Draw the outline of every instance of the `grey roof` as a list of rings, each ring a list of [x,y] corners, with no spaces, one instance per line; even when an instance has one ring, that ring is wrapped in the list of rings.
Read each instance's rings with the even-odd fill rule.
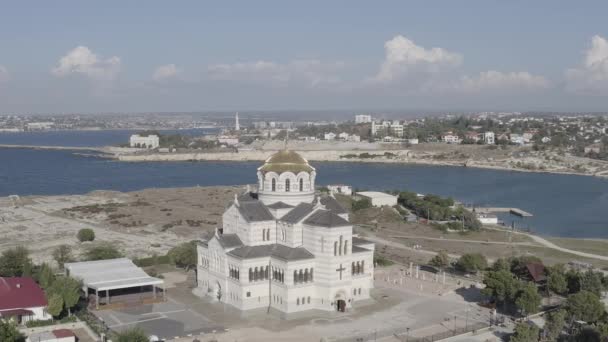
[[[344,214],[349,212],[333,197],[331,196],[327,196],[322,198],[321,198],[320,202],[328,209],[337,214]]]
[[[358,253],[367,252],[371,252],[371,250],[355,245],[353,245],[352,248],[352,253]]]
[[[279,244],[272,244],[268,245],[246,246],[234,249],[227,254],[242,259],[250,259],[266,257],[271,257],[291,261],[307,259],[311,259],[315,257],[304,248],[298,247],[299,248],[294,248]]]
[[[281,220],[290,223],[296,223],[302,220],[306,216],[312,212],[314,208],[312,204],[305,203],[301,203],[297,205],[297,206],[282,217]]]
[[[248,222],[257,221],[267,221],[274,220],[274,216],[270,212],[266,206],[260,201],[255,200],[240,202],[238,208],[240,212]]]
[[[277,202],[267,206],[268,208],[275,209],[281,209],[294,208],[294,206],[288,204],[281,201]]]
[[[332,212],[328,210],[318,210],[315,212],[304,221],[304,223],[309,225],[325,227],[329,228],[336,227],[350,226],[351,224],[343,218]]]
[[[104,290],[108,290],[160,284],[164,282],[162,279],[151,277],[142,269],[136,266],[130,259],[123,258],[105,260],[67,263],[66,262],[65,266],[71,276],[82,280],[84,285],[90,288],[96,289],[100,291]]]
[[[218,236],[218,240],[221,245],[224,249],[229,248],[231,248],[243,246],[243,244],[239,237],[235,234],[224,234]]]
[[[238,196],[237,198],[239,202],[254,201],[258,199],[257,194],[258,193],[247,192]]]
[[[373,242],[362,238],[356,237],[352,237],[352,244],[355,245],[373,244]]]

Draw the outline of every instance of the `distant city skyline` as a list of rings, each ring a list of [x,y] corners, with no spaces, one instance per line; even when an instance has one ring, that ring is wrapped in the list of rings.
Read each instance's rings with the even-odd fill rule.
[[[608,111],[608,29],[603,18],[608,8],[608,3],[597,1],[580,3],[471,1],[466,3],[443,1],[390,1],[380,2],[346,1],[290,3],[271,0],[260,3],[232,1],[211,4],[197,1],[174,2],[150,1],[145,4],[111,1],[102,3],[6,1],[0,15],[0,114],[135,112],[163,112],[315,110],[351,110],[360,112],[390,110],[409,112],[472,111]]]

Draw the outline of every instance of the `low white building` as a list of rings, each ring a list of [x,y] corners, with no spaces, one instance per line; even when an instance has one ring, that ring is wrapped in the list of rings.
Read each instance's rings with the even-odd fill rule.
[[[144,136],[137,134],[135,134],[130,136],[130,147],[154,149],[159,147],[159,136],[157,135],[150,135]]]
[[[336,136],[336,134],[332,132],[328,132],[330,133],[325,133],[324,136],[324,140],[335,140]]]
[[[478,220],[483,224],[498,224],[498,217],[495,215],[483,213],[478,213],[477,216]]]
[[[372,119],[371,115],[355,115],[355,123],[359,124],[360,123],[369,123],[373,120]]]
[[[334,194],[339,194],[348,195],[348,196],[352,195],[352,187],[348,185],[340,184],[336,184],[332,185],[328,185],[327,187],[330,192]]]
[[[411,139],[407,139],[407,142],[412,145],[416,145],[419,144],[419,139],[417,138],[409,138]]]
[[[365,191],[356,193],[361,197],[366,198],[370,200],[372,205],[377,207],[384,206],[393,206],[397,205],[398,196],[385,193],[381,192],[371,191]]]
[[[349,139],[349,134],[345,132],[343,132],[338,135],[339,140],[340,139],[342,140],[346,140],[345,141]]]
[[[238,144],[239,142],[239,138],[236,136],[219,136],[218,139],[218,143],[223,144],[230,146],[233,146]]]

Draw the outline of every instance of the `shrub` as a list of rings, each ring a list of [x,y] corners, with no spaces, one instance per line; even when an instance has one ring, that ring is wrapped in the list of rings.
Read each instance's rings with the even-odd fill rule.
[[[87,261],[103,260],[119,258],[123,256],[121,252],[117,248],[112,245],[108,244],[101,245],[89,248],[85,253],[85,257]]]
[[[372,206],[372,204],[370,200],[366,198],[359,200],[357,200],[352,202],[352,210],[355,211],[356,211],[373,207]]]
[[[93,241],[95,238],[95,234],[93,230],[88,228],[83,228],[85,229],[80,229],[77,234],[77,237],[80,242],[91,241]]]

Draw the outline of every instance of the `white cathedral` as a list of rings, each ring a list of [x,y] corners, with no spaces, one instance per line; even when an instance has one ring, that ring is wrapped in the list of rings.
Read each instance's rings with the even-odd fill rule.
[[[316,170],[302,157],[293,151],[283,150],[272,155],[258,170],[258,192],[248,191],[236,198],[223,215],[223,229],[217,229],[213,237],[198,243],[198,287],[196,293],[207,296],[245,311],[258,308],[274,309],[283,314],[299,312],[313,309],[328,311],[345,311],[352,307],[352,303],[369,298],[373,285],[373,265],[374,243],[353,236],[347,212],[332,196],[317,197],[315,193]]]

